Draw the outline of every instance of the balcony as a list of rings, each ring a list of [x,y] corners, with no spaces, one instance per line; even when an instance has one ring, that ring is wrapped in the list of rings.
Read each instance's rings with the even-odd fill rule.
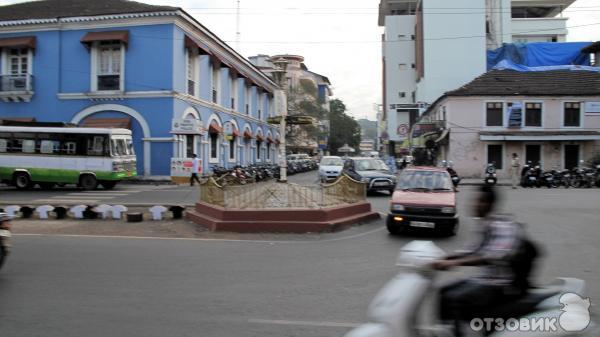
[[[513,39],[517,39],[520,37],[549,37],[556,36],[559,42],[564,40],[568,32],[566,26],[567,18],[512,18],[512,33]]]
[[[33,94],[33,83],[34,77],[30,74],[23,74],[21,75],[0,75],[0,99],[6,102],[29,102]]]

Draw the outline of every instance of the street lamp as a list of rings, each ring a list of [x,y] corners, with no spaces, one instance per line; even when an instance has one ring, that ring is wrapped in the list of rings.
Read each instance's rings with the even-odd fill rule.
[[[275,80],[279,86],[279,88],[275,93],[276,106],[278,110],[280,118],[279,126],[280,130],[279,159],[280,157],[280,182],[287,182],[287,172],[286,149],[286,129],[287,107],[286,85],[287,83],[286,72],[288,61],[282,57],[270,60],[274,66],[273,75]]]

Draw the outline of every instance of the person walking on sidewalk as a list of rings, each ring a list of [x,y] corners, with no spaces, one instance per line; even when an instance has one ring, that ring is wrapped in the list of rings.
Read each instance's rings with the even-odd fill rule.
[[[200,160],[198,159],[196,154],[193,154],[192,157],[192,171],[190,179],[190,186],[194,186],[194,183],[195,181],[199,183],[200,185],[200,181],[197,174],[198,174],[199,170]]]
[[[512,154],[511,166],[511,170],[512,188],[516,189],[519,183],[520,177],[520,172],[519,167],[520,169],[520,163],[518,155],[515,153]]]

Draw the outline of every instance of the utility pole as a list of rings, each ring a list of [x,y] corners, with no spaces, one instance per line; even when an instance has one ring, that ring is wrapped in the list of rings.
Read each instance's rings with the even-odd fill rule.
[[[275,93],[276,108],[280,118],[279,126],[280,130],[279,158],[280,172],[280,182],[287,182],[287,171],[286,148],[286,128],[287,108],[288,110],[286,88],[287,82],[286,73],[288,61],[283,58],[279,58],[271,61],[273,63],[274,69],[273,74],[276,81],[279,86]]]
[[[237,0],[236,19],[236,33],[235,48],[239,53],[240,51],[240,45],[239,47],[240,39],[240,34],[241,36],[240,27],[240,0]]]

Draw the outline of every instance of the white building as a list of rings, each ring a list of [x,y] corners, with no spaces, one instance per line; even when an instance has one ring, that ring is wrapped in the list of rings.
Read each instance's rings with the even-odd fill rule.
[[[380,0],[378,25],[386,27],[382,38],[383,70],[383,119],[387,124],[388,152],[398,155],[407,144],[408,130],[425,107],[447,91],[462,86],[486,71],[486,50],[498,48],[504,43],[518,42],[565,41],[567,32],[566,19],[561,16],[564,9],[576,0],[461,0]]]

